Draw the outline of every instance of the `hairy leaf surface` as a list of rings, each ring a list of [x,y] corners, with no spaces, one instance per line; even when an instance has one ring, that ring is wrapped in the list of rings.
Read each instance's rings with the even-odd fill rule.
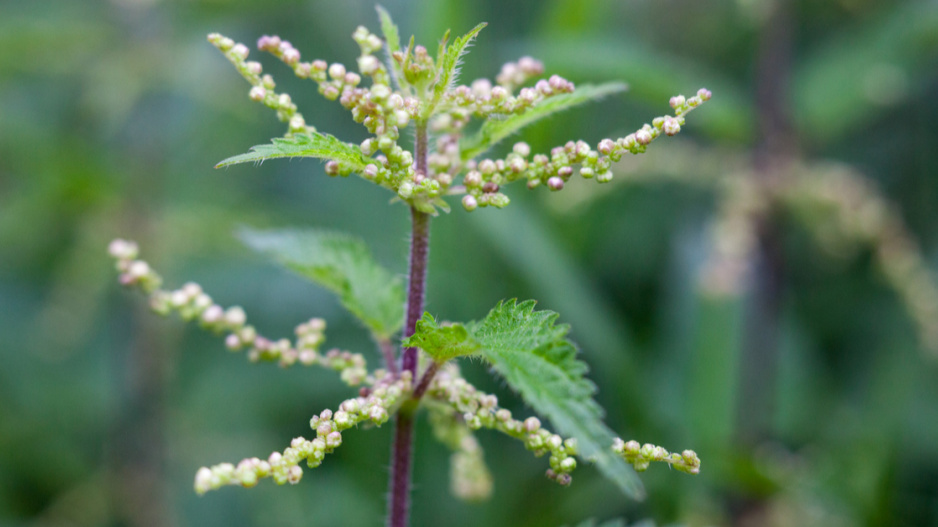
[[[433,88],[432,98],[422,113],[423,120],[429,118],[433,110],[443,97],[444,93],[452,88],[458,76],[458,69],[462,58],[471,42],[476,36],[487,24],[482,22],[465,35],[456,39],[451,45],[447,47],[438,65],[437,78]]]
[[[437,361],[442,362],[461,356],[476,354],[479,350],[479,345],[469,334],[465,326],[459,324],[439,325],[432,315],[425,313],[421,319],[417,321],[414,335],[404,340],[404,345],[410,347],[419,347]]]
[[[370,161],[361,151],[357,145],[345,143],[331,135],[312,132],[307,134],[296,134],[291,137],[274,138],[270,144],[254,146],[249,152],[228,158],[217,164],[216,168],[224,167],[245,162],[254,162],[259,163],[268,159],[282,158],[305,157],[334,160],[356,172],[361,172]]]
[[[402,326],[405,294],[402,280],[376,262],[364,242],[356,238],[340,233],[323,230],[263,230],[243,229],[239,236],[251,249],[271,255],[284,266],[336,293],[344,307],[361,320],[376,337],[387,340]]]
[[[574,92],[557,95],[544,100],[524,113],[501,119],[493,118],[487,119],[476,133],[461,142],[461,157],[465,160],[471,159],[483,153],[502,140],[529,125],[553,114],[616,93],[623,91],[628,87],[624,84],[615,82],[598,85],[588,85],[578,86]]]
[[[639,497],[643,492],[641,484],[632,468],[610,450],[615,434],[602,422],[603,410],[592,398],[597,388],[585,377],[588,367],[576,358],[577,348],[566,337],[570,327],[555,324],[558,315],[550,311],[534,311],[535,301],[518,302],[513,300],[501,302],[481,321],[441,329],[428,314],[418,325],[416,332],[405,344],[418,346],[433,357],[441,357],[478,354],[491,363],[496,371],[539,413],[549,418],[560,434],[577,438],[580,452],[584,458],[596,462],[600,471],[628,495]]]

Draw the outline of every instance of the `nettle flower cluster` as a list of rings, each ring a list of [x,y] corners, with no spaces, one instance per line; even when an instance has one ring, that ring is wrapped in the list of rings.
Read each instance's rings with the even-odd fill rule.
[[[297,364],[322,367],[339,372],[342,380],[350,386],[364,385],[357,396],[343,401],[335,411],[326,409],[311,418],[310,427],[317,435],[312,441],[297,436],[283,452],[274,452],[265,460],[248,457],[237,464],[223,463],[198,469],[195,479],[195,489],[199,494],[228,485],[252,487],[261,479],[269,477],[279,484],[298,483],[304,474],[300,464],[304,459],[309,468],[319,467],[325,456],[342,445],[342,432],[364,423],[380,426],[416,391],[409,371],[392,374],[380,368],[369,373],[363,355],[334,349],[322,355],[318,349],[325,340],[326,321],[318,317],[297,325],[295,343],[285,338],[273,341],[262,336],[249,324],[244,310],[239,306],[222,308],[197,284],[190,282],[173,291],[160,289],[163,280],[140,255],[135,242],[117,239],[108,246],[123,286],[137,288],[148,295],[151,309],[164,317],[174,313],[185,321],[197,322],[201,328],[216,334],[228,333],[223,342],[229,351],[236,352],[247,347],[249,360],[275,362],[285,368]],[[549,453],[548,477],[564,486],[570,484],[578,453],[576,439],[562,437],[545,428],[537,417],[515,420],[510,411],[499,407],[497,396],[480,391],[464,379],[455,365],[444,361],[431,364],[434,373],[425,386],[418,387],[427,398],[437,436],[454,450],[452,491],[455,496],[470,500],[485,499],[491,494],[492,484],[480,447],[469,431],[492,429],[519,440],[538,457]],[[638,449],[629,447],[638,443],[615,438],[612,449],[639,471],[645,470],[650,461],[661,461],[687,473],[696,474],[701,463],[693,451],[684,451],[683,458],[649,443]]]
[[[662,135],[676,135],[682,128],[686,114],[710,99],[711,91],[702,88],[692,97],[676,96],[669,100],[675,114],[657,117],[626,137],[601,139],[595,147],[584,141],[570,141],[547,152],[533,154],[529,144],[518,141],[504,158],[481,157],[489,148],[530,123],[555,112],[623,90],[625,86],[617,83],[579,88],[557,74],[534,81],[544,73],[544,64],[528,56],[503,65],[494,82],[480,78],[467,85],[456,85],[457,66],[466,48],[485,24],[481,24],[448,46],[449,35],[445,35],[435,59],[424,46],[411,43],[403,49],[395,36],[385,41],[361,25],[352,34],[361,50],[355,73],[339,62],[329,63],[320,59],[305,62],[297,48],[278,36],[262,36],[257,43],[258,50],[270,53],[291,68],[298,77],[316,82],[320,94],[328,100],[337,101],[373,135],[355,146],[318,133],[301,114],[288,94],[275,92],[276,84],[257,61],[248,61],[249,48],[215,32],[208,37],[251,85],[249,97],[275,110],[280,120],[288,123],[288,135],[274,144],[255,147],[255,152],[223,161],[219,166],[274,157],[269,147],[276,146],[282,157],[303,155],[326,159],[325,172],[332,176],[358,175],[395,192],[401,200],[423,212],[435,214],[436,208],[449,209],[442,196],[462,195],[462,206],[469,211],[485,206],[504,207],[511,201],[500,189],[506,184],[523,179],[530,190],[543,185],[554,191],[561,190],[574,174],[606,184],[614,178],[610,167],[626,153],[642,154],[650,143]],[[431,132],[435,145],[417,143],[414,154],[399,144],[402,129],[412,124]],[[345,154],[330,156],[316,144],[329,140]],[[484,121],[481,127],[470,135],[465,132],[473,118]],[[375,55],[385,48],[389,54],[388,66]]]
[[[325,160],[325,172],[333,177],[354,174],[388,189],[411,209],[412,231],[407,288],[400,277],[377,264],[363,242],[347,235],[319,230],[242,231],[242,241],[297,273],[336,293],[342,305],[370,332],[385,367],[369,369],[362,354],[338,350],[321,353],[327,324],[317,317],[297,326],[295,340],[261,337],[240,307],[222,308],[196,284],[189,283],[174,291],[160,289],[162,280],[139,255],[135,243],[116,239],[110,246],[123,285],[143,290],[157,314],[174,314],[223,336],[228,350],[246,350],[251,361],[274,361],[285,367],[299,364],[337,370],[347,385],[360,387],[355,396],[312,417],[313,439],[295,438],[290,446],[263,459],[254,457],[199,469],[194,482],[198,494],[227,485],[252,486],[265,477],[279,484],[299,482],[304,460],[311,469],[342,444],[344,432],[359,427],[380,426],[393,417],[396,428],[392,457],[388,525],[403,527],[408,521],[413,424],[418,408],[426,409],[436,437],[450,448],[452,493],[467,500],[483,499],[492,493],[493,482],[474,432],[488,428],[518,440],[535,455],[548,457],[547,477],[562,485],[570,485],[574,469],[587,460],[629,496],[640,496],[643,490],[635,472],[655,460],[694,475],[701,462],[692,450],[675,455],[657,446],[624,441],[603,423],[603,410],[593,399],[596,388],[586,377],[587,369],[555,312],[534,310],[535,301],[503,300],[480,320],[466,323],[440,322],[423,310],[429,246],[429,220],[441,209],[449,211],[446,196],[460,196],[465,210],[509,204],[502,186],[524,179],[528,186],[561,190],[574,174],[603,183],[612,180],[611,166],[626,153],[641,154],[658,136],[678,134],[688,113],[711,98],[706,88],[689,97],[675,96],[670,102],[675,114],[657,117],[626,137],[601,139],[595,147],[584,141],[573,141],[536,155],[528,144],[518,141],[504,157],[482,157],[490,148],[529,125],[556,112],[624,90],[622,83],[578,87],[558,75],[544,76],[544,64],[528,56],[504,65],[493,81],[482,79],[458,85],[458,66],[468,46],[485,24],[451,41],[447,32],[434,55],[411,39],[405,48],[389,15],[380,8],[383,39],[361,26],[352,33],[361,51],[354,72],[342,64],[304,59],[291,43],[277,36],[261,36],[256,47],[278,58],[298,76],[315,82],[322,97],[340,103],[371,135],[359,144],[350,144],[316,130],[258,62],[248,60],[249,48],[217,33],[208,37],[251,85],[248,97],[272,109],[288,127],[285,136],[223,161],[218,166],[278,158],[309,157]],[[550,420],[556,433],[534,416],[518,419],[491,394],[482,393],[464,379],[453,361],[466,355],[483,360],[540,415]],[[414,137],[412,148],[401,146],[402,138]]]
[[[234,353],[247,348],[248,359],[252,362],[264,361],[276,362],[284,368],[299,364],[306,366],[320,366],[340,372],[341,380],[351,386],[361,385],[367,378],[373,383],[374,379],[368,376],[366,359],[360,354],[334,349],[323,354],[318,350],[325,339],[326,322],[320,318],[313,318],[297,326],[295,343],[284,337],[275,341],[258,334],[254,326],[247,324],[246,312],[239,306],[224,308],[217,304],[197,283],[189,282],[173,292],[160,289],[162,277],[154,271],[146,261],[138,259],[139,249],[136,243],[120,239],[110,242],[108,250],[110,255],[115,259],[121,285],[137,287],[149,295],[150,307],[155,313],[166,316],[176,312],[183,321],[197,321],[202,328],[217,334],[228,333],[224,341],[227,348]],[[385,373],[380,370],[374,373],[380,377]]]

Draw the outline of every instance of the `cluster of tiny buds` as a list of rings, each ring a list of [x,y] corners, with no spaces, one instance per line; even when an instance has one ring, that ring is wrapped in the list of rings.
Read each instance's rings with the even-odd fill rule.
[[[157,313],[164,316],[176,311],[184,321],[198,320],[202,327],[216,333],[228,333],[225,339],[226,347],[233,352],[247,347],[250,361],[277,361],[283,368],[299,363],[307,366],[319,365],[339,372],[343,381],[352,386],[358,385],[366,380],[367,370],[364,356],[346,351],[331,350],[323,356],[319,352],[319,347],[324,341],[325,321],[317,317],[296,327],[297,340],[294,346],[288,339],[272,341],[258,334],[255,328],[247,323],[246,313],[240,306],[234,306],[226,309],[217,304],[198,284],[190,282],[173,291],[158,289],[162,279],[145,261],[137,259],[139,250],[136,243],[118,239],[110,243],[109,252],[117,261],[117,269],[121,272],[120,281],[124,286],[138,286],[149,295],[151,308]]]
[[[144,291],[149,293],[158,289],[162,281],[161,277],[153,271],[148,263],[138,259],[139,249],[136,243],[120,239],[116,239],[109,243],[108,252],[116,261],[116,268],[120,274],[118,279],[123,286],[138,286]]]
[[[438,132],[460,133],[472,117],[485,118],[495,115],[520,114],[536,106],[545,99],[557,95],[571,93],[575,90],[575,84],[557,75],[553,75],[548,79],[541,79],[532,87],[522,87],[517,96],[513,95],[511,88],[500,83],[494,86],[490,80],[484,78],[473,81],[470,86],[458,86],[446,94],[446,102],[438,114],[431,123],[431,129]],[[527,72],[543,72],[543,66],[535,61],[536,67],[528,66]]]
[[[483,449],[458,412],[454,412],[450,406],[435,401],[427,406],[429,421],[435,437],[450,448],[453,452],[450,458],[450,488],[453,495],[460,499],[472,502],[485,500],[490,497],[494,486],[491,474],[485,462]]]
[[[459,448],[451,455],[451,491],[457,497],[466,501],[481,501],[490,497],[493,489],[493,484],[491,475],[484,461],[482,448],[475,437],[468,433],[460,441]]]
[[[524,85],[530,79],[542,75],[544,71],[544,67],[542,63],[528,56],[524,56],[516,62],[509,62],[504,64],[501,68],[500,72],[496,77],[496,82],[507,90],[512,91],[517,87]]]
[[[276,83],[269,74],[263,74],[263,69],[261,63],[254,61],[248,61],[249,49],[246,45],[235,42],[229,38],[217,33],[208,34],[208,41],[218,48],[252,86],[249,92],[249,96],[253,101],[262,103],[266,106],[276,111],[279,119],[288,123],[289,133],[307,133],[315,131],[314,127],[307,125],[306,120],[298,110],[288,93],[279,94],[275,91]],[[298,59],[298,53],[287,41],[284,49],[290,57],[295,53]]]
[[[824,172],[811,171],[793,179],[793,184],[782,189],[785,193],[783,199],[794,203],[822,200],[834,216],[833,221],[823,222],[823,228],[815,227],[815,234],[826,247],[833,247],[859,242],[872,246],[881,270],[904,304],[908,312],[918,325],[921,342],[934,353],[938,351],[938,289],[927,262],[903,224],[901,217],[863,177],[848,170],[834,168]]]
[[[536,417],[530,417],[522,421],[514,419],[510,411],[499,407],[496,396],[479,391],[464,379],[452,368],[443,368],[433,380],[427,393],[432,397],[448,404],[456,411],[462,414],[463,419],[470,430],[477,430],[481,428],[494,429],[522,441],[526,448],[538,456],[550,453],[547,476],[562,485],[569,485],[572,480],[571,472],[576,468],[577,443],[574,438],[564,439],[541,426],[540,420]]]
[[[412,44],[405,50],[392,53],[392,66],[401,78],[403,92],[393,91],[389,71],[374,54],[382,48],[382,40],[361,25],[351,35],[362,51],[357,63],[360,73],[349,72],[342,63],[329,64],[322,60],[302,61],[300,53],[291,43],[276,36],[263,35],[257,42],[258,49],[271,53],[293,69],[297,76],[317,82],[321,95],[331,100],[337,100],[373,135],[360,144],[361,153],[372,161],[364,166],[360,175],[397,193],[399,198],[425,212],[434,212],[436,206],[445,207],[440,197],[449,193],[455,177],[465,169],[463,206],[467,210],[490,206],[501,208],[509,203],[508,197],[499,191],[500,185],[524,178],[531,189],[543,185],[553,191],[561,190],[574,172],[602,183],[612,181],[611,165],[626,152],[641,154],[658,136],[679,134],[686,114],[710,99],[710,90],[702,89],[689,98],[679,94],[670,100],[675,115],[658,117],[635,132],[619,139],[602,139],[595,149],[583,141],[571,141],[550,151],[550,155],[538,154],[529,159],[530,147],[520,142],[505,159],[461,160],[458,140],[471,117],[488,118],[494,115],[522,114],[547,98],[575,91],[573,83],[557,75],[542,79],[514,95],[512,91],[543,72],[543,64],[529,56],[504,64],[494,84],[485,78],[446,91],[429,124],[430,129],[438,134],[441,144],[438,151],[427,156],[427,171],[417,171],[414,156],[398,144],[401,129],[415,119],[424,119],[425,103],[413,96],[413,89],[423,94],[437,78],[436,67],[425,47]],[[248,48],[216,33],[209,36],[209,40],[222,51],[252,85],[250,97],[276,110],[281,119],[290,123],[290,134],[311,131],[287,94],[275,94],[273,78],[262,74],[260,64],[247,61]],[[324,167],[327,175],[349,175],[353,169],[339,160],[329,160]],[[363,74],[372,78],[371,87],[360,86]]]
[[[616,438],[613,443],[612,450],[626,461],[634,466],[635,470],[639,472],[645,471],[652,461],[665,462],[675,469],[682,472],[695,475],[699,473],[701,461],[693,450],[685,450],[681,453],[670,453],[662,447],[647,443],[643,445],[634,440],[624,441],[620,438]]]
[[[410,199],[416,194],[424,193],[430,198],[438,197],[442,189],[423,186],[414,172],[412,154],[398,145],[400,129],[406,127],[418,111],[419,102],[416,98],[394,93],[390,86],[390,78],[385,67],[373,53],[381,49],[382,40],[360,25],[352,35],[363,51],[357,62],[360,74],[348,71],[342,63],[329,64],[321,60],[302,62],[298,51],[288,42],[277,36],[263,36],[258,41],[258,49],[272,53],[293,69],[297,76],[318,82],[320,94],[330,100],[338,100],[343,107],[350,111],[354,120],[364,125],[374,136],[361,143],[362,154],[370,157],[380,152],[361,174],[365,178],[397,192],[404,199]],[[351,169],[334,160],[327,162],[325,170],[328,175],[349,175]],[[373,82],[370,88],[359,86],[362,74],[372,78]],[[264,96],[260,92],[251,96]]]
[[[316,433],[316,439],[310,440],[300,437],[294,438],[283,452],[273,452],[266,461],[258,458],[243,459],[237,466],[230,463],[224,463],[209,467],[202,467],[197,471],[194,484],[195,490],[200,495],[227,485],[237,485],[245,487],[254,487],[259,479],[270,477],[278,484],[296,484],[302,479],[303,471],[299,464],[305,459],[308,467],[313,468],[320,466],[326,455],[331,453],[342,444],[342,432],[365,421],[369,421],[379,426],[387,422],[395,408],[411,391],[411,377],[409,372],[405,372],[399,377],[383,376],[372,389],[362,389],[364,395],[344,401],[334,413],[328,408],[311,419],[310,426]]]
[[[635,132],[619,139],[602,139],[594,150],[586,141],[570,141],[551,150],[550,155],[538,154],[529,160],[530,148],[526,143],[517,143],[510,154],[504,159],[484,159],[478,162],[466,163],[469,170],[463,178],[466,194],[461,202],[468,212],[489,205],[502,207],[508,204],[508,198],[498,192],[501,185],[525,178],[529,189],[533,189],[543,184],[553,191],[562,190],[574,172],[587,179],[595,178],[598,183],[610,182],[614,176],[611,170],[612,163],[618,161],[625,152],[636,154],[643,153],[648,145],[661,135],[674,135],[679,132],[686,114],[711,98],[711,91],[701,88],[697,95],[688,99],[679,95],[670,99],[676,115],[659,117]]]

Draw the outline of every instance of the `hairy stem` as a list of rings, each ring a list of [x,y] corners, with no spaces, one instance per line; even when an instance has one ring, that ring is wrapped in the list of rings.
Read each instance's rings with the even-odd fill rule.
[[[410,493],[411,462],[413,447],[413,410],[402,408],[397,412],[394,440],[392,448],[391,484],[391,492],[387,525],[391,527],[404,527],[408,526],[410,503]]]
[[[390,485],[390,500],[387,523],[388,527],[407,527],[409,519],[411,477],[413,442],[413,419],[417,403],[414,399],[411,404],[405,404],[397,413],[395,433],[392,454]],[[422,315],[424,308],[426,279],[429,250],[429,215],[411,207],[412,225],[408,293],[403,338],[409,337],[414,333],[417,321]],[[415,150],[416,170],[418,174],[425,175],[427,168],[427,130],[425,124],[418,124],[416,128]],[[410,372],[416,380],[417,366],[417,349],[409,346],[402,351],[401,370]]]
[[[390,339],[384,338],[380,338],[377,342],[379,348],[384,358],[386,367],[389,373],[393,375],[398,375],[398,367],[395,355],[395,348]]]
[[[429,215],[412,208],[412,232],[410,258],[410,266],[406,318],[403,337],[406,338],[414,334],[417,321],[421,318],[424,308],[425,288],[429,247]],[[417,347],[408,347],[403,349],[402,371],[410,371],[416,380],[417,360]]]
[[[424,395],[435,375],[443,364],[444,363],[433,361],[426,369],[420,379],[412,395],[412,399],[419,400]]]

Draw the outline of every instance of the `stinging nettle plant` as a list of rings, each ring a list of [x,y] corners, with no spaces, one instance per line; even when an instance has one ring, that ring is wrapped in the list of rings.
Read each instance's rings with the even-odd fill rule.
[[[711,98],[704,88],[691,97],[675,96],[669,102],[675,114],[659,117],[623,138],[601,140],[596,147],[577,140],[532,157],[529,145],[518,141],[504,158],[482,158],[490,148],[530,124],[557,112],[625,90],[621,83],[577,87],[557,74],[543,80],[543,65],[529,56],[503,66],[494,83],[483,78],[468,85],[456,84],[460,61],[484,23],[458,38],[443,37],[434,57],[411,38],[405,48],[388,13],[378,7],[383,39],[361,26],[352,33],[361,50],[356,74],[340,63],[304,62],[292,44],[275,36],[260,37],[257,47],[283,61],[299,77],[312,80],[326,99],[339,102],[372,135],[357,146],[315,130],[257,62],[248,61],[249,48],[217,33],[207,37],[251,85],[249,98],[270,107],[289,128],[285,136],[218,163],[218,167],[277,158],[310,157],[325,160],[325,172],[333,177],[354,174],[388,189],[410,209],[412,224],[409,270],[406,282],[377,264],[364,244],[352,236],[320,230],[243,230],[240,237],[249,246],[337,294],[341,302],[372,334],[383,368],[369,369],[364,354],[338,350],[322,351],[326,322],[316,317],[296,327],[296,338],[273,340],[258,334],[241,307],[222,308],[194,282],[172,291],[161,289],[161,277],[141,258],[136,243],[116,239],[109,247],[124,285],[137,287],[148,295],[153,310],[162,315],[174,313],[224,337],[231,351],[246,350],[250,361],[276,361],[282,366],[317,366],[338,371],[343,381],[359,391],[334,409],[325,409],[309,421],[316,438],[295,437],[282,452],[198,469],[194,488],[199,494],[228,485],[251,487],[267,477],[279,484],[299,482],[303,463],[314,469],[342,443],[345,431],[395,420],[391,465],[388,526],[408,524],[414,423],[418,409],[425,408],[436,437],[451,449],[451,491],[466,500],[485,499],[494,486],[474,431],[493,429],[516,439],[537,456],[548,455],[547,477],[568,486],[579,460],[591,462],[626,494],[637,498],[644,492],[635,473],[657,460],[687,474],[698,474],[701,461],[692,449],[673,454],[658,446],[619,439],[602,421],[602,410],[592,398],[596,388],[585,376],[587,369],[555,312],[535,310],[535,301],[503,300],[480,320],[466,323],[440,322],[424,309],[430,218],[450,209],[446,197],[459,195],[465,211],[510,204],[501,187],[522,179],[530,189],[562,190],[574,174],[603,183],[612,180],[611,165],[626,153],[641,154],[657,137],[679,133],[686,114]],[[494,396],[479,391],[462,377],[454,359],[468,356],[481,358],[557,430],[545,428],[538,417],[516,419]],[[403,129],[413,126],[413,151],[400,146]],[[467,125],[475,118],[482,123],[469,134]],[[386,64],[375,55],[384,49]]]

